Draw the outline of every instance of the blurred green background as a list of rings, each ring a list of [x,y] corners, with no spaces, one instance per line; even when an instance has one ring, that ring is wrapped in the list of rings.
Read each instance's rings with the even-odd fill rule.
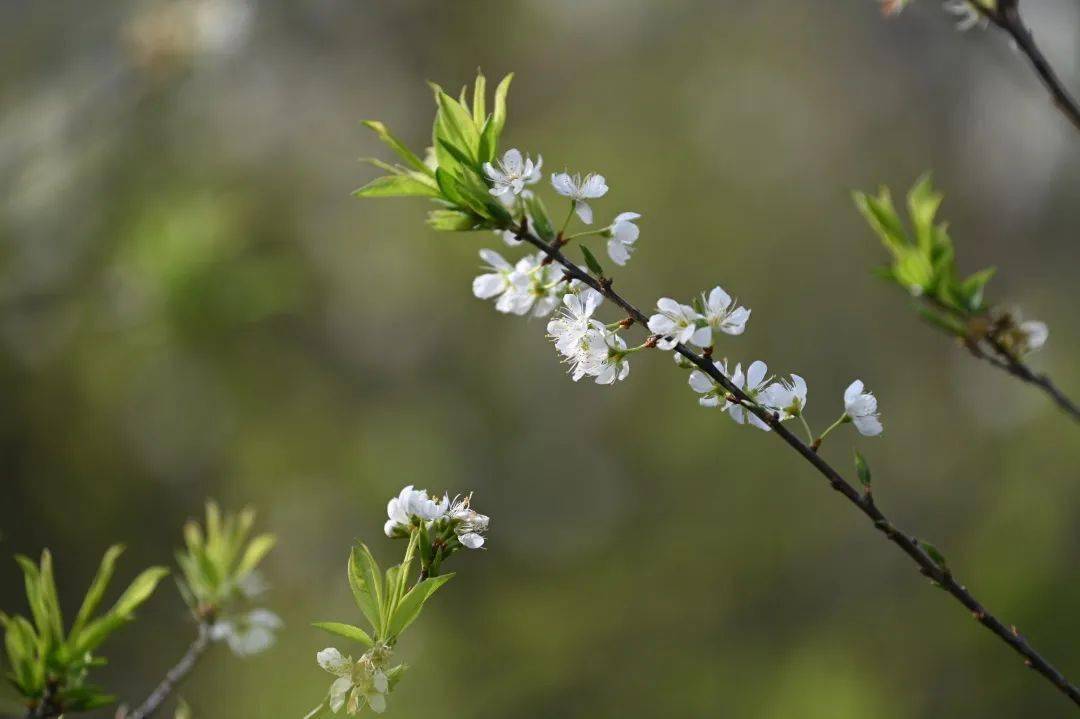
[[[307,622],[359,619],[344,578],[347,546],[364,537],[384,562],[402,550],[381,535],[386,500],[408,482],[437,491],[475,491],[475,507],[494,517],[487,551],[454,558],[459,575],[405,639],[398,655],[414,666],[390,700],[393,717],[797,717],[801,719],[1068,716],[1068,703],[936,589],[777,440],[701,408],[667,356],[638,355],[628,382],[614,388],[568,382],[539,321],[499,316],[468,289],[489,236],[436,234],[423,226],[424,201],[354,201],[348,193],[374,175],[357,157],[389,154],[358,120],[380,118],[417,150],[428,142],[433,108],[427,78],[456,89],[482,67],[490,79],[516,71],[504,144],[544,155],[545,170],[601,170],[613,190],[594,205],[601,221],[627,209],[643,213],[640,248],[617,282],[640,305],[721,284],[754,310],[748,331],[719,352],[809,379],[809,417],[819,430],[840,412],[842,390],[857,376],[879,395],[887,433],[875,441],[840,432],[823,451],[844,469],[856,444],[875,468],[875,495],[901,526],[942,546],[963,581],[1075,680],[1080,674],[1080,487],[1078,431],[1038,393],[973,360],[917,320],[902,295],[868,273],[885,255],[852,206],[849,191],[888,183],[901,190],[928,168],[943,189],[963,272],[998,265],[989,294],[1050,323],[1050,342],[1032,361],[1079,394],[1080,140],[1054,111],[1030,72],[996,32],[957,34],[932,0],[887,23],[870,0],[839,3],[526,0],[433,2],[389,0],[86,2],[10,0],[0,5],[0,553],[0,608],[26,611],[14,552],[55,551],[62,597],[72,613],[106,545],[126,542],[121,582],[149,563],[170,563],[184,518],[199,515],[205,497],[260,509],[259,526],[281,536],[266,566],[268,602],[288,624],[273,651],[242,661],[217,648],[182,692],[198,717],[298,717],[318,702],[330,683],[313,658],[330,640]],[[112,661],[96,678],[127,700],[140,700],[188,643],[192,630],[176,590],[169,583],[105,649]],[[1080,88],[1080,4],[1046,0],[1025,7],[1039,38],[1071,87]]]

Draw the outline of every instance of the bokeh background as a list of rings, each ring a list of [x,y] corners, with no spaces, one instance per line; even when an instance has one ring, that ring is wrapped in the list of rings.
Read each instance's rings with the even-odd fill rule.
[[[494,517],[487,551],[455,559],[458,575],[399,647],[412,669],[391,700],[391,716],[479,718],[712,716],[804,719],[1067,716],[1071,706],[935,589],[776,439],[701,409],[666,355],[636,357],[629,381],[613,389],[567,381],[539,321],[500,316],[468,290],[490,236],[435,234],[423,225],[423,200],[354,201],[348,194],[374,175],[357,157],[389,154],[358,121],[377,117],[419,150],[428,142],[433,105],[425,79],[460,88],[480,66],[492,80],[515,70],[505,143],[544,155],[545,169],[602,170],[613,190],[595,205],[601,221],[629,208],[643,213],[640,248],[617,282],[640,305],[722,284],[754,310],[748,332],[720,351],[809,378],[809,417],[819,429],[839,414],[843,387],[859,376],[879,395],[888,429],[875,441],[840,432],[823,452],[844,468],[857,445],[875,469],[876,496],[902,526],[941,545],[963,580],[1074,678],[1080,674],[1080,435],[1040,394],[973,360],[916,319],[903,295],[869,275],[885,255],[850,203],[850,190],[888,183],[900,191],[928,168],[943,188],[963,271],[999,266],[990,294],[1050,323],[1051,341],[1032,361],[1079,394],[1080,139],[1053,110],[1031,72],[996,32],[958,33],[932,0],[887,23],[870,0],[840,3],[523,0],[435,2],[389,0],[84,2],[7,0],[0,9],[0,607],[26,611],[14,553],[54,550],[69,613],[108,543],[128,544],[119,581],[151,563],[169,563],[183,524],[210,496],[233,508],[251,503],[281,542],[266,564],[270,604],[288,623],[273,651],[241,662],[218,648],[181,692],[199,718],[298,717],[319,702],[329,683],[313,654],[331,642],[310,620],[358,621],[343,574],[349,543],[364,537],[385,562],[402,549],[381,536],[386,500],[407,482],[439,491],[475,490],[475,506]],[[193,632],[174,587],[167,585],[114,641],[98,680],[127,700],[141,699],[184,648]],[[1070,86],[1080,89],[1080,4],[1043,0],[1025,6],[1038,37]]]

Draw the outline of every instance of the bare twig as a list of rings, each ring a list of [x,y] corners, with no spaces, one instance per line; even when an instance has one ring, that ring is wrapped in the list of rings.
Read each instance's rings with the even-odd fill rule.
[[[1008,34],[1028,60],[1051,97],[1054,104],[1076,129],[1080,131],[1080,105],[1064,86],[1054,69],[1035,41],[1032,33],[1022,18],[1019,8],[1019,0],[998,0],[996,9],[990,9],[977,2],[971,2],[973,6],[996,26]]]
[[[137,708],[130,712],[120,711],[116,719],[145,719],[153,715],[172,692],[186,677],[192,670],[208,647],[210,642],[209,626],[205,623],[200,623],[198,635],[178,663],[167,672],[164,678],[146,700]]]
[[[1013,626],[1007,625],[990,612],[968,589],[955,578],[950,569],[934,560],[917,538],[899,530],[878,507],[868,494],[862,494],[816,452],[788,430],[774,415],[759,406],[715,367],[714,362],[680,343],[674,350],[699,368],[772,428],[775,434],[813,466],[840,495],[872,522],[874,527],[912,559],[921,573],[946,592],[970,612],[975,619],[1023,658],[1025,665],[1034,670],[1080,707],[1080,689],[1068,681],[1064,675],[1037,652]],[[518,238],[534,246],[563,267],[565,273],[598,291],[628,313],[629,317],[645,327],[648,321],[647,316],[613,289],[611,278],[594,278],[571,261],[556,247],[550,245],[532,233],[523,223],[521,227],[505,227],[517,232]]]

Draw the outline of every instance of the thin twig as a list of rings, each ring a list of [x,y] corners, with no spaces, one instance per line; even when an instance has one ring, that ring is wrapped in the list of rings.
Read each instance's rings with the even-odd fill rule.
[[[809,446],[805,444],[779,421],[778,417],[763,409],[715,367],[714,363],[680,343],[674,350],[699,368],[772,428],[773,432],[812,465],[842,497],[871,520],[875,528],[895,544],[917,564],[921,573],[963,605],[977,621],[1024,658],[1025,665],[1033,669],[1051,683],[1075,704],[1080,707],[1080,690],[1066,679],[1063,674],[1041,656],[1013,626],[1006,625],[987,609],[954,576],[950,570],[934,561],[916,538],[897,529],[870,497],[859,492]],[[581,269],[561,252],[533,234],[524,226],[512,228],[519,238],[536,247],[563,267],[566,274],[592,287],[625,311],[642,326],[647,326],[648,317],[613,289],[611,278],[596,279]]]
[[[1037,387],[1045,393],[1065,412],[1075,420],[1080,421],[1080,406],[1070,398],[1045,374],[1037,373],[999,340],[992,331],[980,332],[975,336],[963,338],[963,344],[973,356],[986,362],[1021,380]],[[961,312],[930,295],[924,295],[922,299],[924,303],[937,310],[945,313],[962,323],[971,325],[972,316]],[[986,351],[979,343],[985,341],[992,352]]]
[[[210,636],[209,627],[204,623],[200,623],[198,635],[179,662],[166,673],[165,677],[145,701],[136,709],[128,713],[121,711],[116,719],[145,719],[151,716],[169,696],[179,683],[183,681],[192,670],[208,647],[210,642]]]
[[[1019,0],[998,0],[997,9],[990,9],[977,2],[970,3],[995,25],[1010,36],[1018,48],[1027,58],[1044,86],[1051,96],[1054,104],[1076,129],[1080,131],[1080,105],[1064,86],[1054,69],[1035,41],[1032,33],[1023,20],[1019,10]]]

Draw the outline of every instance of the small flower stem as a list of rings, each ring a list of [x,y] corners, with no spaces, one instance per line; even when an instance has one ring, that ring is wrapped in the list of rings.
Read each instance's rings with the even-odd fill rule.
[[[571,200],[570,209],[558,233],[560,237],[564,234],[572,218],[577,205],[577,200]],[[564,242],[570,238],[566,238],[562,241]]]
[[[798,416],[806,432],[807,436],[807,441],[812,445],[814,441],[814,436],[812,430],[809,425],[803,413],[800,410]]]
[[[595,235],[599,236],[603,233],[600,231],[590,229],[568,235],[563,238],[564,244],[574,239]]]
[[[841,425],[850,422],[850,418],[845,412],[832,424],[827,428],[812,442],[811,447],[815,452],[818,450],[825,439],[832,431]]]
[[[172,692],[188,675],[194,668],[210,644],[210,626],[204,622],[199,624],[198,635],[178,663],[167,672],[164,678],[146,700],[136,709],[128,713],[122,712],[118,714],[118,719],[145,719],[153,715]]]

